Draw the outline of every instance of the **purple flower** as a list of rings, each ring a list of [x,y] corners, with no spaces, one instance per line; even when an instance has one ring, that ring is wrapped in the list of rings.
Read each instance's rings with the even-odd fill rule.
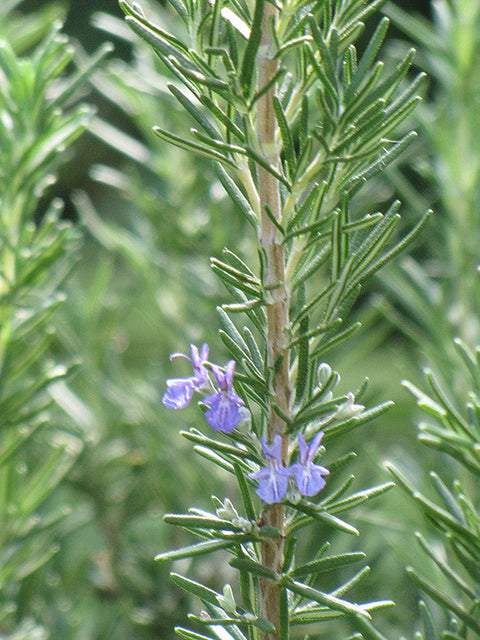
[[[165,407],[172,409],[181,409],[187,407],[191,400],[194,392],[206,387],[208,384],[208,372],[205,366],[209,352],[209,348],[207,344],[203,344],[200,353],[195,345],[191,345],[191,357],[181,353],[172,353],[169,360],[180,357],[187,359],[192,364],[194,371],[194,375],[186,378],[168,379],[166,382],[167,386],[167,390],[163,397],[162,401]]]
[[[212,429],[226,433],[231,433],[236,426],[241,422],[243,416],[238,407],[244,406],[244,401],[233,391],[233,377],[236,363],[233,359],[227,363],[224,373],[217,365],[212,365],[212,369],[218,384],[219,389],[218,392],[210,396],[202,402],[209,407],[205,414],[207,420]]]
[[[263,501],[268,504],[272,504],[283,500],[287,492],[289,471],[282,464],[282,437],[278,433],[275,437],[271,446],[266,443],[266,439],[262,437],[262,444],[263,456],[268,460],[268,466],[257,471],[249,474],[250,477],[259,481],[259,485],[256,492]]]
[[[325,481],[322,476],[328,475],[329,471],[325,467],[312,463],[317,452],[323,437],[323,432],[319,432],[308,446],[302,433],[298,433],[298,443],[300,454],[300,461],[290,466],[288,471],[290,475],[294,475],[298,489],[301,495],[306,496],[315,496],[325,485]]]

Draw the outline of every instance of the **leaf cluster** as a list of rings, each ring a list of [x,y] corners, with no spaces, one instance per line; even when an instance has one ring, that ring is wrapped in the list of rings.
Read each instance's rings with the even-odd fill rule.
[[[195,581],[175,575],[175,582],[201,599],[206,611],[194,622],[205,625],[215,637],[254,640],[261,633],[269,633],[257,607],[260,583],[267,578],[282,592],[283,614],[280,636],[286,640],[291,626],[350,616],[366,638],[380,638],[370,622],[370,610],[391,604],[387,602],[354,604],[343,597],[369,571],[366,567],[328,594],[316,587],[318,573],[359,560],[359,554],[324,557],[326,548],[304,565],[295,566],[296,532],[316,522],[348,534],[357,531],[337,515],[385,491],[391,484],[349,494],[352,477],[318,501],[301,499],[288,501],[283,568],[278,575],[262,562],[260,548],[266,537],[283,535],[278,529],[263,526],[262,514],[252,501],[249,474],[261,464],[259,438],[266,433],[272,409],[284,421],[288,434],[325,432],[325,441],[344,434],[387,410],[389,402],[367,410],[353,402],[363,394],[335,394],[340,376],[322,363],[326,352],[352,335],[359,326],[346,321],[364,280],[401,252],[420,230],[426,217],[397,244],[391,239],[399,220],[397,201],[385,212],[352,217],[350,201],[367,180],[393,162],[415,137],[411,132],[394,140],[394,130],[414,109],[423,75],[404,83],[414,55],[411,50],[388,75],[376,57],[386,34],[388,19],[381,21],[360,57],[354,44],[364,27],[363,20],[382,3],[351,0],[321,3],[293,0],[282,6],[276,22],[268,25],[273,38],[271,57],[278,62],[278,71],[266,86],[259,86],[253,73],[258,60],[264,2],[257,0],[254,11],[244,2],[171,2],[187,27],[185,36],[177,36],[149,20],[138,4],[120,0],[129,27],[151,45],[173,78],[168,90],[196,123],[187,137],[156,126],[155,133],[165,142],[215,162],[219,180],[244,217],[258,231],[266,217],[276,230],[278,244],[285,249],[286,282],[266,283],[267,257],[262,247],[258,252],[258,266],[252,267],[237,253],[226,249],[220,258],[212,258],[211,265],[234,301],[219,307],[220,337],[233,358],[242,366],[235,382],[252,415],[251,432],[234,431],[222,441],[193,430],[183,434],[194,443],[197,453],[236,479],[243,504],[239,512],[232,504],[214,499],[215,513],[193,508],[186,514],[166,516],[166,521],[180,526],[201,540],[196,544],[158,556],[162,560],[196,557],[218,550],[227,551],[240,576],[241,603],[237,605],[228,586],[222,595]],[[271,383],[282,363],[267,361],[267,312],[277,288],[285,285],[292,294],[286,340],[294,398],[289,416],[275,404]],[[258,109],[263,96],[273,87],[276,128],[275,153],[266,153],[257,136]],[[280,193],[280,216],[261,206],[259,178],[260,168],[276,180]],[[354,457],[352,452],[329,464],[330,471],[336,473]],[[211,637],[179,627],[178,635],[191,639]],[[233,318],[241,312],[247,320],[239,329]],[[297,455],[292,444],[291,459]]]
[[[260,581],[265,577],[279,585],[283,593],[284,609],[284,634],[288,628],[351,616],[371,620],[370,612],[393,604],[389,600],[356,604],[344,598],[368,573],[370,568],[365,565],[332,591],[326,592],[316,587],[317,580],[323,573],[337,570],[362,561],[365,555],[360,552],[326,555],[331,543],[325,542],[312,560],[296,566],[295,550],[302,529],[316,523],[325,531],[336,531],[358,536],[358,531],[339,515],[384,493],[394,485],[388,483],[366,490],[350,491],[355,478],[350,475],[340,481],[340,471],[356,455],[351,452],[335,460],[328,461],[328,466],[338,479],[338,485],[319,498],[291,500],[287,503],[286,527],[283,533],[285,549],[282,571],[278,575],[262,562],[260,547],[263,540],[283,536],[281,531],[264,523],[261,511],[251,497],[252,481],[248,477],[248,473],[257,469],[261,462],[258,441],[245,434],[235,433],[221,440],[192,428],[182,435],[194,444],[194,449],[200,456],[229,474],[238,482],[241,504],[237,509],[229,498],[223,501],[213,495],[213,512],[192,507],[186,514],[168,514],[163,517],[166,522],[180,527],[199,540],[185,547],[159,554],[155,560],[163,562],[189,558],[196,558],[219,551],[226,552],[230,557],[229,564],[239,571],[240,589],[238,600],[225,598],[225,590],[231,590],[227,584],[223,595],[198,582],[174,573],[171,578],[181,588],[200,598],[205,609],[200,616],[191,616],[193,622],[207,627],[214,636],[241,639],[256,638],[257,629],[268,633],[268,621],[262,619],[257,607],[259,600],[258,593]],[[345,398],[337,397],[324,404],[324,414],[330,409],[330,426],[326,430],[326,440],[361,424],[373,416],[368,411],[352,420],[342,418],[341,413]],[[196,633],[179,627],[176,632],[183,638],[197,638]],[[332,390],[339,378],[338,374],[330,372],[335,382],[324,380]]]
[[[65,299],[59,288],[72,268],[80,238],[71,224],[62,222],[63,204],[55,200],[41,220],[36,218],[39,200],[54,179],[53,174],[61,164],[62,154],[84,130],[90,110],[84,106],[75,106],[75,92],[100,58],[93,61],[91,67],[75,73],[66,74],[65,69],[71,63],[73,49],[56,24],[29,57],[18,57],[8,40],[0,41],[0,308],[0,509],[2,524],[0,535],[0,615],[4,629],[10,629],[19,585],[57,552],[60,527],[68,513],[63,509],[46,508],[45,503],[70,470],[82,448],[81,440],[74,434],[62,431],[56,424],[51,390],[73,372],[74,365],[59,365],[52,358],[55,333],[52,327],[52,318]],[[41,637],[40,629],[28,624],[18,627],[19,639],[28,629],[34,637]]]
[[[478,348],[474,353],[459,338],[456,342],[456,349],[471,378],[472,389],[464,406],[460,410],[436,377],[428,370],[424,371],[429,388],[428,394],[409,382],[404,383],[408,390],[416,397],[418,406],[427,417],[419,425],[419,438],[420,442],[456,462],[456,468],[462,479],[454,479],[450,486],[446,478],[432,471],[430,477],[439,501],[433,501],[412,485],[405,475],[392,464],[387,466],[398,484],[413,498],[435,530],[436,538],[429,539],[420,532],[416,533],[418,543],[446,580],[447,590],[427,579],[411,567],[407,570],[420,589],[446,612],[445,630],[439,634],[432,630],[425,634],[425,638],[471,638],[480,632],[477,615],[478,599],[480,549],[479,545],[480,515],[474,491],[480,476],[479,452],[480,388],[480,361]],[[441,542],[442,552],[438,547],[438,538]]]
[[[263,157],[255,138],[255,111],[259,99],[269,87],[256,87],[252,71],[257,53],[261,11],[251,14],[247,6],[241,3],[225,6],[220,2],[205,6],[200,2],[192,2],[191,8],[175,2],[175,7],[188,25],[192,46],[149,21],[138,6],[121,1],[129,26],[151,45],[176,80],[168,88],[196,123],[189,139],[156,127],[155,132],[168,142],[219,163],[221,174],[227,173],[233,182],[225,187],[251,222],[259,217],[258,204],[245,182],[244,174],[252,161],[276,177],[285,189],[284,222],[297,218],[295,228],[300,228],[308,211],[294,212],[295,205],[307,196],[315,182],[321,188],[325,209],[316,208],[317,218],[334,208],[343,192],[354,193],[370,177],[392,162],[412,140],[411,132],[400,140],[390,140],[390,134],[418,103],[417,91],[424,75],[420,75],[400,93],[398,89],[412,62],[413,50],[400,61],[396,70],[386,76],[381,61],[371,67],[385,36],[388,24],[386,17],[379,25],[360,60],[353,42],[363,32],[363,21],[381,3],[327,3],[323,9],[315,3],[293,3],[282,11],[275,29],[275,51],[271,53],[279,60],[279,70],[272,82],[276,83],[275,115],[278,123],[278,144],[282,149],[282,167],[274,167]]]
[[[349,200],[365,181],[397,158],[414,134],[393,142],[388,136],[418,103],[417,93],[423,74],[398,91],[412,62],[413,51],[400,61],[396,70],[385,76],[382,62],[374,63],[385,36],[389,20],[381,21],[359,61],[353,42],[363,30],[363,19],[377,8],[378,3],[328,3],[321,11],[315,3],[284,7],[273,30],[279,67],[274,104],[282,166],[270,166],[256,139],[256,108],[267,87],[257,87],[251,71],[257,52],[261,17],[240,3],[231,6],[175,3],[175,7],[187,24],[192,45],[149,21],[138,5],[121,1],[128,25],[151,45],[175,79],[168,89],[196,122],[191,139],[156,128],[156,133],[165,141],[215,161],[219,179],[232,200],[255,228],[260,225],[257,167],[261,167],[277,179],[282,188],[282,218],[277,220],[267,211],[287,252],[287,274],[293,297],[289,335],[298,402],[313,391],[314,372],[326,352],[354,333],[357,325],[343,326],[364,280],[401,252],[419,231],[424,220],[397,245],[390,241],[398,220],[399,203],[395,203],[386,214],[374,213],[351,220]],[[262,337],[249,346],[237,330],[228,334],[223,326],[222,338],[233,356],[246,364],[246,384],[256,391],[255,399],[268,392],[269,374],[258,357],[264,353],[265,309],[271,296],[263,283],[265,260],[260,251],[260,272],[246,265],[239,256],[229,251],[224,260],[212,259],[212,267],[235,300],[222,309],[230,313],[244,312]]]

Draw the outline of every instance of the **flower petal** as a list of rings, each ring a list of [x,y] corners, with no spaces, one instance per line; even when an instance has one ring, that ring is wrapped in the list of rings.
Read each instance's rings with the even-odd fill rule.
[[[209,352],[209,345],[206,343],[204,343],[201,348],[200,356],[200,360],[203,364],[204,363],[208,360]]]
[[[179,358],[184,358],[192,362],[190,357],[189,357],[185,354],[179,352],[175,352],[171,354],[170,353],[169,359],[171,360],[181,357]]]
[[[273,442],[271,446],[267,444],[265,437],[262,437],[261,444],[262,442],[262,449],[264,457],[271,461],[275,462],[281,466],[282,462],[282,439],[281,435],[277,434],[274,438]]]
[[[290,474],[294,475],[298,489],[301,495],[306,496],[314,496],[324,487],[326,483],[322,476],[329,474],[329,470],[322,466],[310,464],[304,465],[300,462],[294,464],[289,467]]]
[[[313,462],[313,460],[319,448],[321,442],[323,438],[324,432],[320,432],[316,434],[316,435],[310,443],[308,447],[307,459],[309,462]]]
[[[235,427],[239,424],[242,418],[241,414],[236,403],[231,403],[222,393],[218,393],[203,402],[211,408],[205,413],[205,417],[212,429],[226,433],[231,433]]]
[[[303,434],[299,432],[297,438],[300,458],[300,462],[304,465],[307,461],[308,457],[308,445],[307,445]]]
[[[284,468],[279,469],[267,468],[257,472],[257,478],[259,481],[259,485],[256,491],[257,494],[265,503],[270,504],[281,502],[284,498],[286,494],[288,486],[288,477]]]
[[[212,364],[211,367],[217,381],[218,386],[221,391],[227,390],[226,389],[226,384],[225,377],[224,373],[219,366]]]
[[[225,380],[227,388],[227,389],[231,389],[231,387],[233,383],[233,378],[236,364],[235,360],[231,360],[227,362],[225,369]]]
[[[167,386],[167,390],[162,399],[164,406],[171,409],[182,409],[188,406],[192,398],[195,387],[195,385],[192,378],[180,379],[168,379],[166,382]]]

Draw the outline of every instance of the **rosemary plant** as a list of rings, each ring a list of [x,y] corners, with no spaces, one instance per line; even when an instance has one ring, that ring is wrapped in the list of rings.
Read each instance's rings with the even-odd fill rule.
[[[394,202],[385,214],[356,211],[355,197],[366,181],[394,161],[415,137],[412,131],[396,140],[395,129],[415,107],[420,79],[405,80],[414,55],[411,50],[389,74],[376,58],[387,31],[388,19],[382,18],[359,57],[355,43],[364,30],[364,21],[377,11],[383,1],[343,0],[270,2],[171,0],[185,28],[182,35],[170,33],[153,23],[138,4],[120,0],[128,25],[152,46],[174,78],[168,89],[196,123],[187,137],[156,126],[155,133],[166,142],[214,161],[221,184],[254,230],[259,260],[251,265],[229,248],[210,264],[229,292],[232,301],[219,307],[220,337],[233,358],[222,368],[210,360],[208,345],[192,346],[190,354],[172,354],[189,360],[194,372],[186,378],[169,378],[163,401],[166,408],[184,409],[196,394],[203,394],[204,428],[183,432],[202,457],[236,479],[239,494],[213,498],[213,512],[192,507],[187,514],[166,514],[165,521],[180,526],[201,540],[186,547],[161,553],[157,560],[166,561],[226,551],[238,573],[238,586],[226,584],[221,592],[174,572],[173,582],[201,599],[205,610],[191,620],[205,629],[200,632],[178,627],[177,634],[189,640],[288,640],[300,625],[318,625],[328,620],[346,619],[365,638],[382,638],[371,623],[372,611],[390,605],[390,601],[353,603],[345,596],[369,570],[365,567],[330,592],[322,588],[319,578],[326,570],[360,561],[361,552],[327,556],[328,541],[322,541],[314,558],[298,564],[295,547],[300,530],[316,522],[351,535],[357,530],[338,515],[388,490],[391,483],[350,493],[353,477],[342,475],[355,453],[348,451],[335,460],[328,456],[330,442],[386,411],[388,401],[367,410],[360,402],[365,384],[356,393],[339,391],[340,376],[324,361],[327,351],[353,335],[359,326],[350,312],[364,280],[403,250],[421,227],[422,222],[396,244],[390,241],[399,219],[400,202]],[[315,463],[315,455],[325,452],[325,466]]]
[[[36,10],[23,11],[23,0],[4,0],[0,6],[0,37],[7,40],[14,51],[18,54],[26,53],[41,42],[51,31],[52,25],[56,22],[63,22],[66,16],[66,9],[63,4],[55,2],[42,3]]]
[[[82,71],[66,73],[65,69],[72,60],[73,50],[67,38],[60,33],[61,24],[50,25],[47,35],[37,44],[29,57],[18,57],[7,38],[0,41],[0,399],[1,428],[0,435],[0,616],[2,633],[13,633],[15,638],[44,638],[43,631],[23,615],[35,613],[31,608],[22,611],[17,597],[22,584],[57,552],[60,528],[68,513],[45,505],[72,466],[83,447],[79,434],[66,431],[58,421],[51,395],[55,385],[66,379],[73,367],[61,365],[52,360],[52,344],[56,336],[51,325],[53,316],[65,298],[60,288],[74,261],[80,235],[71,224],[61,221],[63,207],[61,201],[53,201],[44,215],[39,216],[39,202],[55,179],[55,173],[65,160],[63,152],[83,133],[91,115],[91,109],[74,101],[76,90],[105,54],[105,49]],[[19,50],[28,45],[23,37],[13,28],[15,44]],[[15,3],[10,2],[1,7],[5,17]]]
[[[397,166],[387,172],[411,211],[418,212],[429,206],[435,207],[437,221],[428,235],[424,259],[416,261],[411,256],[401,259],[397,268],[382,274],[388,296],[395,306],[386,306],[385,311],[400,329],[414,342],[429,364],[461,398],[470,381],[466,376],[453,343],[456,336],[472,347],[480,342],[478,282],[478,217],[477,204],[480,187],[480,151],[477,142],[480,128],[477,105],[479,93],[480,45],[479,37],[480,3],[442,0],[432,4],[432,24],[418,16],[408,14],[389,2],[385,10],[395,23],[419,48],[421,67],[427,71],[430,83],[429,94],[415,114],[422,143],[409,163],[417,186],[407,182]]]
[[[477,204],[480,187],[479,121],[477,103],[480,92],[480,3],[440,0],[432,4],[433,24],[389,4],[386,10],[401,30],[421,47],[423,65],[433,82],[428,98],[416,114],[428,152],[420,163],[412,163],[422,178],[423,192],[407,186],[405,196],[411,209],[422,208],[427,197],[435,203],[437,223],[422,264],[408,257],[385,278],[392,301],[405,312],[403,317],[387,306],[387,313],[416,345],[429,366],[425,369],[426,391],[407,381],[404,386],[415,396],[421,414],[418,437],[420,442],[436,454],[431,460],[432,468],[438,460],[437,470],[430,471],[430,480],[435,492],[431,498],[431,487],[421,487],[391,462],[388,467],[398,483],[415,502],[431,527],[416,531],[417,541],[432,564],[431,570],[408,567],[409,575],[436,606],[421,605],[425,639],[475,638],[479,635],[478,598],[480,584],[478,535],[480,530],[480,515],[478,506],[479,460],[479,350],[478,209]],[[390,175],[399,189],[405,186],[404,176],[395,168]]]

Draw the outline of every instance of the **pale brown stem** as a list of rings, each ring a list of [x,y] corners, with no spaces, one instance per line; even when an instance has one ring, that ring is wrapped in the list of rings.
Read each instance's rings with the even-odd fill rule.
[[[266,265],[264,284],[269,288],[270,302],[267,307],[267,362],[270,370],[275,372],[272,382],[272,396],[271,403],[275,403],[285,415],[289,416],[291,391],[289,376],[289,359],[286,344],[286,331],[289,321],[289,305],[290,295],[285,279],[285,248],[275,226],[265,211],[266,205],[277,220],[281,220],[281,205],[279,181],[261,167],[257,167],[258,189],[261,208],[261,224],[259,240],[265,253]],[[256,118],[257,135],[262,154],[273,166],[278,167],[280,163],[279,150],[277,144],[277,126],[273,106],[274,86],[258,102]],[[278,62],[271,59],[272,45],[270,33],[271,21],[276,19],[277,9],[266,1],[262,23],[262,37],[257,58],[257,84],[259,88],[265,86],[278,70]],[[262,635],[267,640],[279,640],[281,588],[271,580],[262,579],[260,584],[262,613],[276,628],[275,633]],[[262,563],[279,574],[283,558],[283,537],[266,540],[262,543]],[[283,462],[287,464],[288,448],[288,438],[285,434],[285,423],[271,407],[267,437],[270,443],[277,434],[282,435],[283,444],[282,451]],[[264,515],[265,525],[272,526],[283,532],[285,519],[285,507],[281,504],[272,506]]]

